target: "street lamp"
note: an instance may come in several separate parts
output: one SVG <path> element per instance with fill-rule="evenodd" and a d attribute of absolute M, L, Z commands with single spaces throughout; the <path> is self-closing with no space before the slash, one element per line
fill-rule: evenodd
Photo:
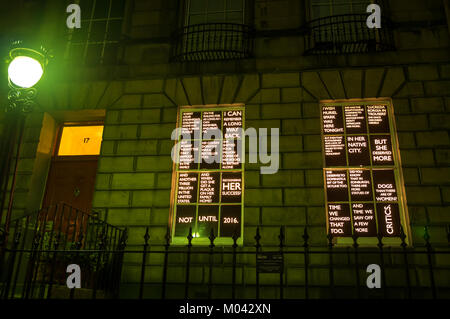
<path fill-rule="evenodd" d="M 11 111 L 21 107 L 21 111 L 25 113 L 31 112 L 34 104 L 33 101 L 36 95 L 37 91 L 34 87 L 39 81 L 43 75 L 45 68 L 48 63 L 49 55 L 47 51 L 42 47 L 38 50 L 26 47 L 22 45 L 22 42 L 18 41 L 13 43 L 13 46 L 9 52 L 9 56 L 7 60 L 8 64 L 8 84 L 10 89 L 8 96 L 9 104 L 6 111 Z"/>
<path fill-rule="evenodd" d="M 29 88 L 35 85 L 39 81 L 43 74 L 43 68 L 39 61 L 27 56 L 18 56 L 13 59 L 9 65 L 8 70 L 8 76 L 11 82 L 15 85 L 19 87 L 25 88 Z"/>
<path fill-rule="evenodd" d="M 11 46 L 7 60 L 8 66 L 8 103 L 5 111 L 9 113 L 9 117 L 5 123 L 6 126 L 4 142 L 2 146 L 1 153 L 7 155 L 0 158 L 0 196 L 0 223 L 2 219 L 3 210 L 6 200 L 7 187 L 12 159 L 15 145 L 17 145 L 15 157 L 14 170 L 5 221 L 3 238 L 0 238 L 0 247 L 2 240 L 5 244 L 11 217 L 15 186 L 18 160 L 22 141 L 25 119 L 25 115 L 33 110 L 34 102 L 37 92 L 35 86 L 40 80 L 44 74 L 46 66 L 50 57 L 49 52 L 42 47 L 35 49 L 24 46 L 21 41 L 16 41 Z"/>

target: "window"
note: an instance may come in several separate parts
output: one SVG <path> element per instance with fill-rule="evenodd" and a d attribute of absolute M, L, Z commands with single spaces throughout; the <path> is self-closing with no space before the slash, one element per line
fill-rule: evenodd
<path fill-rule="evenodd" d="M 177 150 L 178 158 L 174 176 L 176 185 L 173 194 L 174 201 L 172 237 L 174 243 L 186 243 L 190 228 L 192 227 L 193 243 L 209 244 L 209 237 L 212 228 L 217 239 L 217 243 L 231 243 L 234 234 L 240 237 L 238 242 L 242 242 L 243 213 L 243 164 L 240 157 L 242 149 L 242 133 L 244 118 L 244 109 L 240 106 L 228 106 L 224 107 L 186 108 L 181 108 L 179 120 L 182 135 L 177 142 Z"/>
<path fill-rule="evenodd" d="M 254 29 L 245 24 L 245 0 L 189 0 L 182 3 L 186 5 L 184 9 L 185 15 L 184 22 L 184 27 L 180 29 L 174 38 L 174 46 L 172 52 L 172 60 L 177 61 L 209 61 L 218 60 L 241 59 L 250 57 L 253 53 L 253 47 Z"/>
<path fill-rule="evenodd" d="M 375 28 L 371 29 L 367 27 L 367 19 L 369 15 L 366 10 L 368 5 L 375 2 L 367 0 L 310 0 L 311 6 L 311 21 L 308 22 L 307 27 L 308 32 L 305 38 L 305 55 L 325 55 L 347 54 L 390 51 L 395 49 L 394 40 L 391 23 L 387 17 L 387 5 L 383 5 L 382 28 Z M 384 1 L 379 0 L 375 1 L 381 5 Z"/>
<path fill-rule="evenodd" d="M 76 156 L 99 155 L 101 146 L 103 130 L 103 125 L 75 126 L 70 126 L 63 126 L 57 155 L 60 156 Z"/>
<path fill-rule="evenodd" d="M 187 0 L 186 17 L 186 25 L 192 25 L 206 23 L 219 23 L 223 22 L 243 24 L 244 22 L 244 0 Z"/>
<path fill-rule="evenodd" d="M 360 100 L 362 101 L 341 102 L 337 101 L 321 103 L 322 138 L 324 166 L 324 183 L 326 200 L 327 224 L 327 230 L 334 237 L 350 237 L 354 235 L 361 237 L 376 237 L 379 233 L 385 238 L 398 238 L 400 234 L 400 224 L 407 234 L 407 221 L 406 206 L 396 132 L 391 101 L 383 100 Z"/>
<path fill-rule="evenodd" d="M 116 62 L 118 50 L 118 46 L 121 34 L 124 11 L 125 0 L 75 0 L 69 2 L 79 4 L 81 9 L 81 28 L 70 29 L 68 39 L 66 56 L 69 60 L 82 61 L 87 65 L 104 64 L 112 64 Z"/>
<path fill-rule="evenodd" d="M 329 16 L 347 14 L 365 14 L 367 6 L 372 2 L 369 0 L 311 0 L 312 14 L 312 19 L 316 19 L 325 17 Z"/>

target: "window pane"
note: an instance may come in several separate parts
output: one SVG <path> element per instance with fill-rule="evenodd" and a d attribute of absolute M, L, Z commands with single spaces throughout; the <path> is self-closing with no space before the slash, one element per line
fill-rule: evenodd
<path fill-rule="evenodd" d="M 366 13 L 366 10 L 369 3 L 359 3 L 357 4 L 353 4 L 353 13 L 362 14 Z"/>
<path fill-rule="evenodd" d="M 70 46 L 69 57 L 69 59 L 78 61 L 82 61 L 83 57 L 83 53 L 85 45 L 83 44 L 74 44 Z"/>
<path fill-rule="evenodd" d="M 101 146 L 103 130 L 103 126 L 67 126 L 63 128 L 58 154 L 60 156 L 90 155 L 99 155 Z"/>
<path fill-rule="evenodd" d="M 77 43 L 84 42 L 87 40 L 87 35 L 88 25 L 84 26 L 82 24 L 82 27 L 78 29 L 76 28 L 73 29 L 71 42 L 73 43 Z M 88 23 L 87 21 L 86 24 Z"/>
<path fill-rule="evenodd" d="M 366 7 L 371 3 L 370 1 L 358 0 L 312 0 L 312 12 L 313 18 L 325 17 L 330 15 L 351 14 L 362 14 L 366 13 Z"/>
<path fill-rule="evenodd" d="M 106 28 L 106 21 L 93 21 L 92 24 L 90 36 L 89 40 L 92 42 L 103 41 L 104 39 Z"/>
<path fill-rule="evenodd" d="M 123 0 L 112 0 L 111 7 L 110 17 L 123 17 L 124 15 L 124 7 L 125 1 Z"/>
<path fill-rule="evenodd" d="M 331 15 L 331 7 L 327 6 L 314 6 L 313 9 L 313 18 L 318 18 L 325 17 Z"/>
<path fill-rule="evenodd" d="M 231 13 L 227 13 L 226 22 L 235 23 L 243 23 L 243 16 L 242 12 L 233 12 Z"/>
<path fill-rule="evenodd" d="M 117 60 L 118 48 L 118 44 L 114 43 L 115 44 L 107 44 L 105 47 L 103 60 L 103 64 L 114 64 Z"/>
<path fill-rule="evenodd" d="M 221 12 L 225 11 L 225 0 L 209 0 L 208 3 L 208 12 Z"/>
<path fill-rule="evenodd" d="M 207 21 L 209 23 L 214 23 L 225 22 L 225 17 L 224 13 L 214 13 L 212 14 L 208 14 Z"/>
<path fill-rule="evenodd" d="M 227 5 L 226 9 L 229 10 L 243 10 L 243 1 L 245 0 L 227 0 Z"/>
<path fill-rule="evenodd" d="M 82 14 L 82 19 L 90 19 L 93 6 L 94 0 L 81 0 L 80 3 L 80 7 Z"/>
<path fill-rule="evenodd" d="M 206 23 L 205 15 L 191 15 L 190 18 L 189 25 L 193 25 L 197 24 Z"/>
<path fill-rule="evenodd" d="M 335 5 L 333 8 L 333 15 L 336 15 L 347 14 L 351 13 L 351 10 L 350 5 L 346 4 L 342 4 L 344 5 Z"/>
<path fill-rule="evenodd" d="M 100 59 L 103 45 L 99 44 L 93 45 L 92 44 L 88 46 L 88 48 L 86 58 L 86 64 L 91 65 L 97 64 L 100 63 Z"/>
<path fill-rule="evenodd" d="M 96 0 L 95 5 L 94 14 L 94 18 L 107 18 L 108 16 L 109 7 L 110 3 L 110 0 Z"/>
<path fill-rule="evenodd" d="M 120 40 L 122 24 L 122 20 L 111 20 L 113 21 L 109 21 L 107 37 L 107 40 L 116 41 Z"/>
<path fill-rule="evenodd" d="M 190 4 L 189 13 L 202 13 L 206 11 L 206 0 L 190 0 Z"/>

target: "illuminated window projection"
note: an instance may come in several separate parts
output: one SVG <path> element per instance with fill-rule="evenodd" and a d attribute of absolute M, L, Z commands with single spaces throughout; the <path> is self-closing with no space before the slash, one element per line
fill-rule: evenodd
<path fill-rule="evenodd" d="M 191 226 L 192 228 L 193 242 L 202 243 L 209 243 L 208 238 L 212 229 L 217 239 L 217 243 L 230 241 L 235 232 L 238 236 L 242 238 L 243 186 L 243 166 L 237 148 L 237 141 L 242 139 L 242 132 L 244 120 L 244 107 L 227 106 L 218 108 L 208 107 L 199 109 L 189 108 L 181 108 L 179 121 L 183 133 L 190 133 L 190 139 L 185 139 L 181 137 L 178 141 L 180 149 L 179 154 L 179 164 L 176 164 L 176 183 L 173 226 L 173 242 L 185 242 Z M 221 130 L 221 136 L 211 136 L 213 139 L 206 139 L 206 134 L 212 135 L 213 130 Z M 194 159 L 197 153 L 199 158 Z M 211 160 L 215 157 L 220 160 Z"/>
<path fill-rule="evenodd" d="M 321 103 L 322 142 L 324 165 L 324 183 L 326 199 L 327 223 L 327 231 L 334 237 L 350 237 L 354 235 L 361 237 L 376 237 L 379 233 L 384 237 L 398 237 L 400 233 L 400 226 L 408 225 L 405 199 L 396 132 L 391 102 L 386 100 L 361 101 Z"/>

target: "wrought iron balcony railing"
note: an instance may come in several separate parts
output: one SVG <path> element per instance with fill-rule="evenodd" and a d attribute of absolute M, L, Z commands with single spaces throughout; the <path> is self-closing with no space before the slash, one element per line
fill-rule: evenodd
<path fill-rule="evenodd" d="M 395 49 L 391 22 L 386 18 L 382 18 L 381 28 L 377 29 L 371 29 L 366 25 L 367 15 L 363 14 L 346 14 L 326 17 L 313 20 L 306 26 L 308 30 L 307 36 L 305 37 L 306 41 L 305 55 L 343 54 L 363 53 L 389 51 Z"/>
<path fill-rule="evenodd" d="M 209 23 L 207 24 L 201 24 L 186 26 L 175 34 L 172 55 L 172 60 L 181 62 L 188 61 L 206 61 L 236 59 L 242 59 L 251 57 L 253 53 L 254 41 L 254 30 L 247 25 L 230 23 Z"/>

